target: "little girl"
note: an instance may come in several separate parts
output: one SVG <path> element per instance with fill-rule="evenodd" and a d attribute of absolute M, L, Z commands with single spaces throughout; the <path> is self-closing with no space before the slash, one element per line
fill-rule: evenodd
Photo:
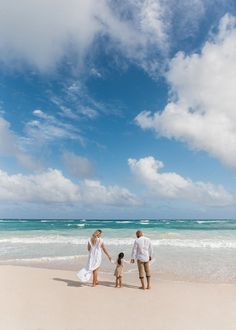
<path fill-rule="evenodd" d="M 123 270 L 123 266 L 124 260 L 122 260 L 124 257 L 124 253 L 122 252 L 120 253 L 119 253 L 116 263 L 116 268 L 114 274 L 115 277 L 116 275 L 116 283 L 115 287 L 117 288 L 120 287 L 121 289 L 122 285 L 122 280 Z"/>

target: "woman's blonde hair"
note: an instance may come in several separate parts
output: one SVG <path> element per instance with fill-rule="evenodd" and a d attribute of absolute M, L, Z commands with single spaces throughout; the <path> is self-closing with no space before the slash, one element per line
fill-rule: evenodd
<path fill-rule="evenodd" d="M 103 232 L 99 229 L 97 230 L 93 233 L 91 237 L 91 241 L 92 245 L 95 245 L 96 244 L 97 236 Z"/>

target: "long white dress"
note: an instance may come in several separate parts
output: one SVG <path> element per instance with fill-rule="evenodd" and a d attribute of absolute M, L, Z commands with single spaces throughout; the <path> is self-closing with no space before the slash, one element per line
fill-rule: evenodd
<path fill-rule="evenodd" d="M 89 281 L 93 271 L 98 268 L 101 264 L 102 258 L 102 251 L 101 246 L 103 242 L 101 238 L 98 238 L 96 241 L 95 245 L 92 245 L 91 241 L 90 240 L 88 241 L 91 247 L 89 253 L 89 255 L 87 263 L 85 267 L 83 268 L 76 274 L 81 282 L 87 282 Z"/>

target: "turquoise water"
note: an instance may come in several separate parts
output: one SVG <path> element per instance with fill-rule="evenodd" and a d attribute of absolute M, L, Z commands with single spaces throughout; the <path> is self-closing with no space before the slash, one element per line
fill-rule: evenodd
<path fill-rule="evenodd" d="M 86 261 L 87 252 L 86 247 L 87 240 L 95 229 L 102 229 L 104 242 L 114 259 L 120 251 L 125 252 L 126 258 L 129 259 L 136 230 L 141 229 L 152 241 L 154 247 L 155 261 L 152 266 L 154 274 L 160 277 L 170 277 L 178 279 L 221 281 L 227 282 L 236 280 L 236 220 L 225 219 L 203 220 L 151 220 L 147 219 L 119 220 L 99 220 L 93 219 L 89 220 L 83 219 L 58 220 L 42 219 L 35 220 L 25 219 L 0 219 L 0 264 L 11 264 L 34 265 L 38 266 L 77 269 Z M 104 257 L 103 266 L 104 271 L 111 272 L 111 266 Z M 131 266 L 127 271 L 134 271 Z"/>
<path fill-rule="evenodd" d="M 229 219 L 189 220 L 188 219 L 182 220 L 173 219 L 163 220 L 134 219 L 130 220 L 112 220 L 92 219 L 88 220 L 84 219 L 57 220 L 51 219 L 0 219 L 0 231 L 13 231 L 48 230 L 62 230 L 83 228 L 84 229 L 95 229 L 99 228 L 104 229 L 136 229 L 141 227 L 147 229 L 160 230 L 158 229 L 168 230 L 170 229 L 179 230 L 236 230 L 236 220 Z"/>

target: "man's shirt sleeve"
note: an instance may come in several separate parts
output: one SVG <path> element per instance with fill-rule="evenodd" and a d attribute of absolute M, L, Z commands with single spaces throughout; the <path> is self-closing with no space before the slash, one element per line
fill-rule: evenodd
<path fill-rule="evenodd" d="M 135 240 L 132 251 L 131 258 L 132 259 L 137 259 L 137 249 L 138 245 L 137 247 L 137 241 Z"/>

